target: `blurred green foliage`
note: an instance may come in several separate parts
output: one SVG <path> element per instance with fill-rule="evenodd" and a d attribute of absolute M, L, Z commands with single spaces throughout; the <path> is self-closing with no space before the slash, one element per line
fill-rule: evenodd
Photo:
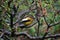
<path fill-rule="evenodd" d="M 57 0 L 42 0 L 42 7 L 47 9 L 47 11 L 48 17 L 47 15 L 46 19 L 49 24 L 54 24 L 52 23 L 59 22 L 60 20 L 60 13 L 56 13 L 56 9 L 57 10 L 60 10 L 60 0 L 55 1 Z M 0 28 L 4 26 L 3 25 L 7 27 L 4 28 L 7 28 L 8 26 L 8 29 L 10 29 L 9 26 L 6 25 L 9 25 L 5 23 L 7 22 L 5 21 L 10 22 L 9 16 L 10 17 L 9 13 L 11 12 L 12 8 L 10 8 L 8 6 L 8 1 L 10 0 L 4 0 L 6 1 L 2 0 L 4 1 L 0 1 L 1 2 L 0 6 L 1 4 L 0 11 L 0 19 L 2 19 L 2 22 L 0 22 Z M 32 0 L 23 0 L 25 1 L 21 0 L 17 0 L 17 2 L 14 1 L 16 0 L 13 0 L 12 4 L 11 2 L 11 7 L 12 7 L 15 2 L 16 4 L 17 5 L 23 1 L 23 3 L 19 5 L 18 12 L 22 10 L 26 10 L 31 6 Z M 44 28 L 46 29 L 47 28 L 42 25 L 44 21 L 43 17 L 42 19 L 41 17 L 40 22 L 42 26 L 40 27 L 41 31 L 40 29 L 41 32 L 40 33 L 42 36 L 45 31 Z M 53 30 L 53 34 L 56 30 L 60 30 L 60 25 L 58 25 L 51 28 L 53 29 L 49 32 L 52 32 Z M 28 32 L 33 35 L 37 32 L 36 31 L 35 27 L 32 27 L 31 30 L 30 28 Z M 8 15 L 7 17 L 5 14 L 5 12 L 7 9 L 8 13 L 7 15 Z M 28 13 L 34 16 L 34 13 L 32 12 Z M 24 29 L 27 30 L 29 29 Z M 16 20 L 15 18 L 14 20 Z M 36 0 L 36 1 L 37 1 L 38 0 Z M 56 17 L 55 15 L 56 14 Z M 54 16 L 55 16 L 55 17 L 54 18 Z M 36 25 L 36 27 L 37 27 L 37 26 Z M 18 31 L 19 31 L 19 30 L 18 29 Z M 44 30 L 44 31 L 43 32 L 43 30 Z"/>

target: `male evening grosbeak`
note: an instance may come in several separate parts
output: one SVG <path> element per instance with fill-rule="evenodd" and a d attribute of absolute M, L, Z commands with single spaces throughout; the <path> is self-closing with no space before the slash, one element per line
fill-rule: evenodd
<path fill-rule="evenodd" d="M 22 19 L 19 23 L 20 28 L 25 28 L 33 23 L 34 19 L 34 17 L 32 16 L 26 16 L 26 17 Z"/>

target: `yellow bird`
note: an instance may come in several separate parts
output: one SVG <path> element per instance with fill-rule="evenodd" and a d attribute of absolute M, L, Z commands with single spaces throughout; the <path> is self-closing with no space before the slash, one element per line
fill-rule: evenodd
<path fill-rule="evenodd" d="M 28 26 L 33 23 L 34 19 L 34 17 L 32 16 L 27 16 L 21 20 L 19 24 L 20 28 L 24 28 Z"/>

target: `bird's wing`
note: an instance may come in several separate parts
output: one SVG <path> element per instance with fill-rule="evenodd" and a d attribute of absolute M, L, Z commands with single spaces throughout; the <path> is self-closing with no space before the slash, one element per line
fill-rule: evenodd
<path fill-rule="evenodd" d="M 22 21 L 22 23 L 31 21 L 27 19 L 22 19 L 21 23 Z"/>

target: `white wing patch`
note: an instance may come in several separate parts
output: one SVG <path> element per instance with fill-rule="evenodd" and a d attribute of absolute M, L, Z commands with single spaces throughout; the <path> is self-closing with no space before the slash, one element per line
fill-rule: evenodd
<path fill-rule="evenodd" d="M 26 18 L 24 19 L 21 20 L 23 21 L 27 21 L 29 19 Z"/>

